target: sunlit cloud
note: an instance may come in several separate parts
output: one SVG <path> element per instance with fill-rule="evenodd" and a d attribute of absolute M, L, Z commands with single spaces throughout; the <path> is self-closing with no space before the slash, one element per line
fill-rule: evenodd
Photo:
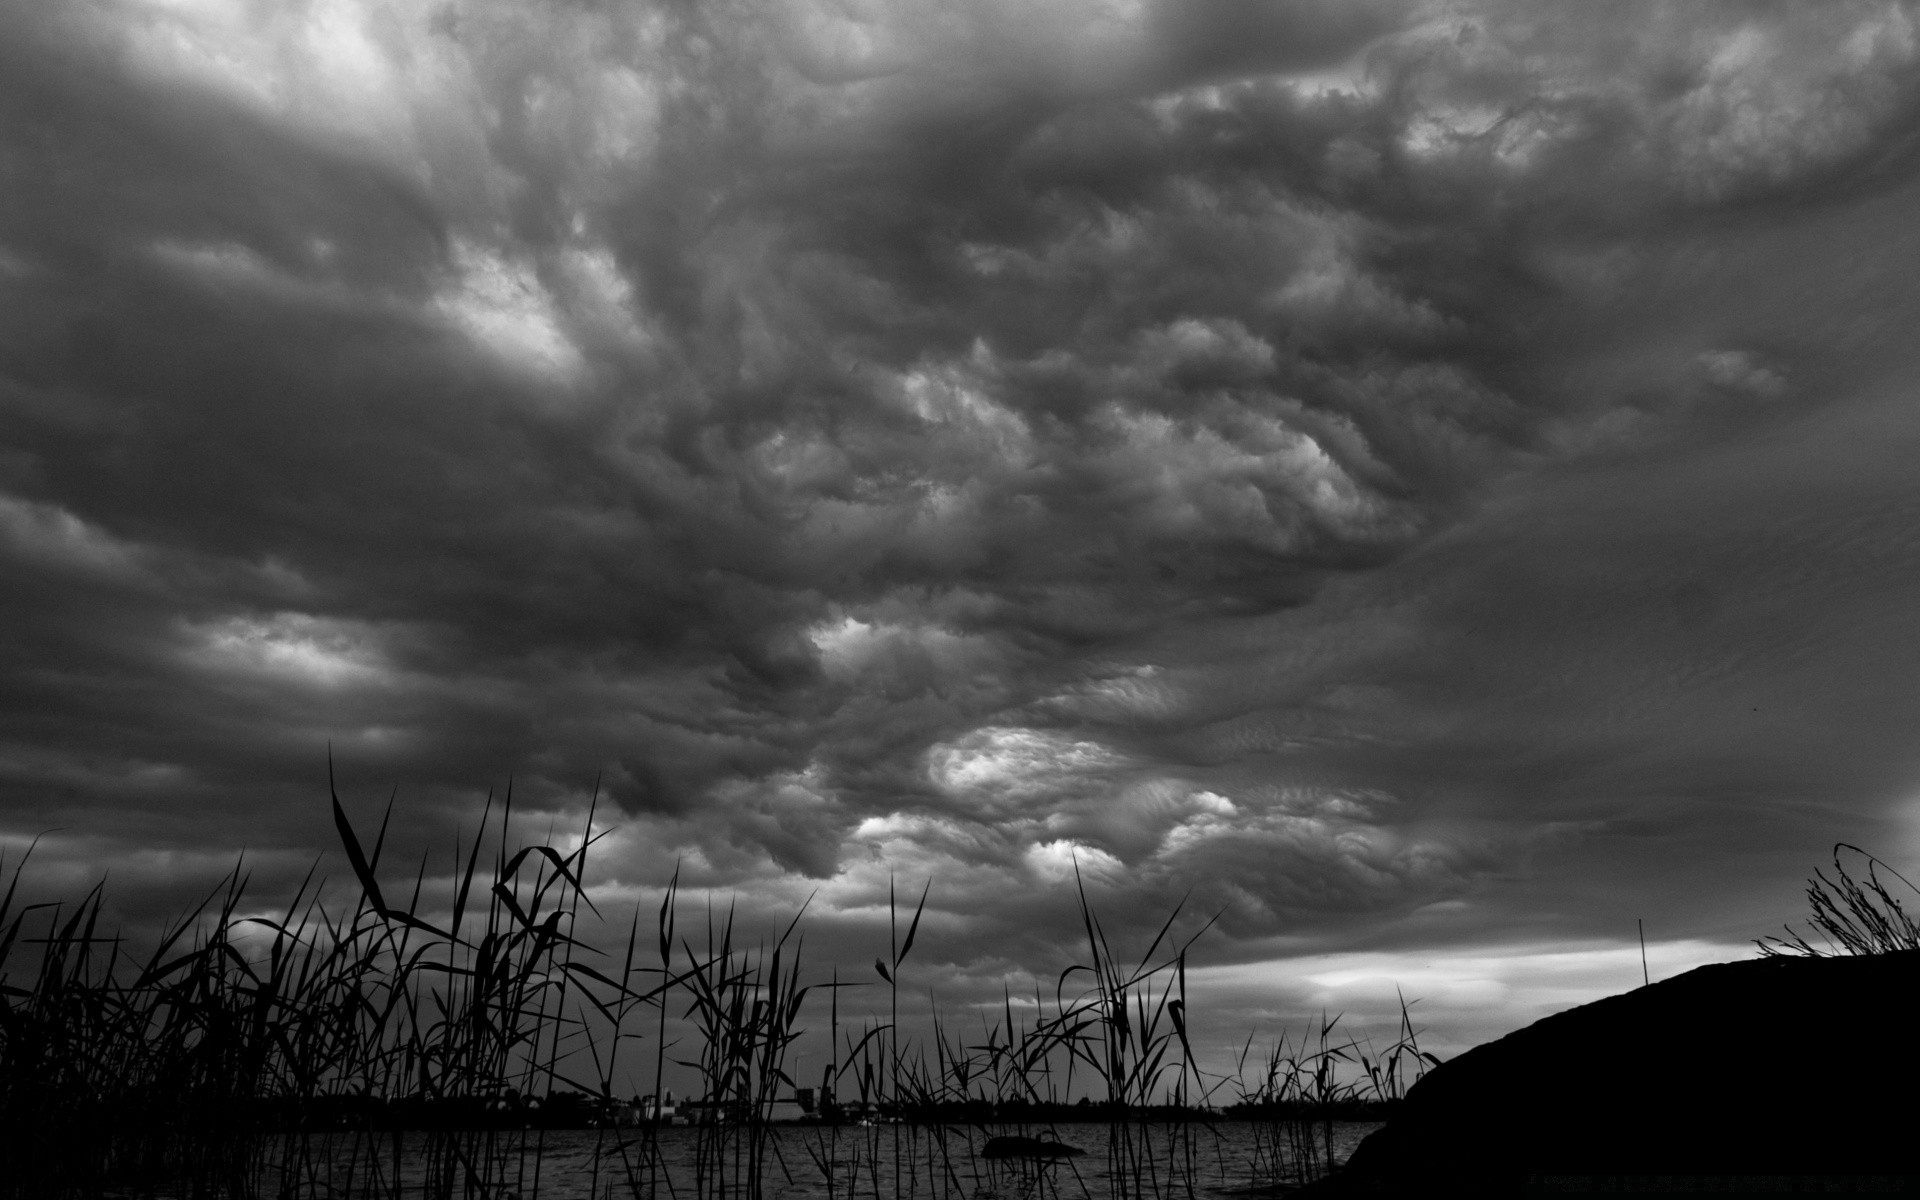
<path fill-rule="evenodd" d="M 436 307 L 483 351 L 500 357 L 506 364 L 565 384 L 575 378 L 585 363 L 580 353 L 563 331 L 557 306 L 529 263 L 511 261 L 495 252 L 467 242 L 455 242 L 452 259 L 458 280 L 436 299 Z"/>
<path fill-rule="evenodd" d="M 247 673 L 290 684 L 327 689 L 376 684 L 389 677 L 390 670 L 369 631 L 351 624 L 301 613 L 279 613 L 265 618 L 231 617 L 191 631 L 198 659 L 212 669 Z"/>

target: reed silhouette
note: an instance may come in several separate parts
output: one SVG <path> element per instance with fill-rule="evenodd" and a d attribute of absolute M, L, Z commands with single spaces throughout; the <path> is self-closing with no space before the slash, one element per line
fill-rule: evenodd
<path fill-rule="evenodd" d="M 1212 921 L 1177 940 L 1178 905 L 1137 957 L 1117 955 L 1083 884 L 1077 890 L 1086 953 L 1019 1008 L 1007 989 L 999 1015 L 971 1035 L 934 1007 L 925 1039 L 902 1032 L 900 982 L 929 900 L 930 882 L 909 913 L 890 892 L 888 947 L 873 969 L 886 992 L 883 1015 L 844 1016 L 848 973 L 805 963 L 800 909 L 770 941 L 741 939 L 733 907 L 706 903 L 697 946 L 686 930 L 678 871 L 663 890 L 648 963 L 637 912 L 610 954 L 587 932 L 600 915 L 585 886 L 589 854 L 603 838 L 593 805 L 578 836 L 560 844 L 513 844 L 511 789 L 454 848 L 451 904 L 428 905 L 425 859 L 396 887 L 384 864 L 393 800 L 368 844 L 334 793 L 331 812 L 352 879 L 348 897 L 329 900 L 316 863 L 286 904 L 264 916 L 249 903 L 245 860 L 141 954 L 105 928 L 103 886 L 70 903 L 21 899 L 32 848 L 0 872 L 0 1198 L 253 1197 L 538 1197 L 544 1153 L 563 1098 L 597 1125 L 592 1195 L 752 1200 L 781 1193 L 802 1176 L 834 1198 L 1092 1194 L 1073 1153 L 1006 1154 L 1006 1146 L 1058 1146 L 1068 1117 L 1105 1126 L 1103 1195 L 1182 1197 L 1229 1173 L 1267 1183 L 1310 1181 L 1333 1166 L 1331 1127 L 1343 1104 L 1396 1097 L 1429 1064 L 1403 1002 L 1399 1037 L 1382 1054 L 1323 1019 L 1314 1039 L 1281 1039 L 1248 1078 L 1251 1037 L 1232 1074 L 1203 1071 L 1189 1040 L 1187 954 Z M 700 1079 L 691 1169 L 665 1161 L 658 1110 L 620 1128 L 616 1082 L 647 1070 L 634 1045 L 648 1038 L 656 1098 L 670 1059 Z M 819 1079 L 819 1124 L 776 1127 L 775 1104 L 796 1087 L 790 1063 L 808 998 L 825 992 L 831 1053 Z M 1255 1123 L 1252 1155 L 1234 1163 L 1220 1124 L 1230 1116 Z M 668 1047 L 669 1018 L 688 1033 Z"/>
<path fill-rule="evenodd" d="M 1812 913 L 1812 923 L 1825 945 L 1817 948 L 1788 925 L 1785 936 L 1761 939 L 1758 944 L 1764 956 L 1824 957 L 1836 954 L 1868 955 L 1920 948 L 1920 927 L 1904 909 L 1900 900 L 1878 875 L 1882 870 L 1920 897 L 1920 889 L 1877 857 L 1850 843 L 1836 843 L 1832 853 L 1835 877 L 1831 879 L 1818 869 L 1805 890 Z M 1865 861 L 1866 879 L 1856 879 L 1848 870 L 1841 853 L 1848 850 Z"/>

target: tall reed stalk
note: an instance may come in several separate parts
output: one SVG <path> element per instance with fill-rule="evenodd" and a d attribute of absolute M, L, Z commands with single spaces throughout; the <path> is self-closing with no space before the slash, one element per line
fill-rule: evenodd
<path fill-rule="evenodd" d="M 26 900 L 21 883 L 32 849 L 0 870 L 0 1200 L 75 1200 L 116 1195 L 239 1200 L 335 1197 L 530 1200 L 541 1193 L 551 1104 L 574 1092 L 599 1120 L 588 1187 L 595 1197 L 761 1200 L 810 1177 L 835 1200 L 961 1200 L 989 1194 L 1188 1198 L 1227 1172 L 1215 1096 L 1231 1085 L 1260 1126 L 1246 1174 L 1265 1182 L 1309 1180 L 1333 1165 L 1332 1113 L 1354 1097 L 1397 1098 L 1433 1057 L 1419 1050 L 1405 1003 L 1398 1038 L 1383 1056 L 1321 1021 L 1316 1038 L 1281 1042 L 1250 1081 L 1245 1050 L 1235 1076 L 1203 1073 L 1189 1036 L 1188 952 L 1213 921 L 1180 938 L 1178 905 L 1137 957 L 1121 958 L 1076 875 L 1085 956 L 1025 998 L 1008 985 L 975 1034 L 928 997 L 930 1034 L 908 1037 L 903 979 L 929 904 L 930 883 L 909 914 L 890 884 L 886 951 L 873 965 L 884 994 L 855 1017 L 842 993 L 858 987 L 837 965 L 809 978 L 798 913 L 757 942 L 744 937 L 734 908 L 707 901 L 702 944 L 683 934 L 679 870 L 660 894 L 650 964 L 637 910 L 611 954 L 594 948 L 585 926 L 600 915 L 585 885 L 598 805 L 567 844 L 515 844 L 511 788 L 497 804 L 490 795 L 471 839 L 456 836 L 449 874 L 430 878 L 427 859 L 397 876 L 386 863 L 393 799 L 368 843 L 334 794 L 331 813 L 351 877 L 342 891 L 310 871 L 289 900 L 268 913 L 251 904 L 244 860 L 140 955 L 108 928 L 101 886 L 69 904 Z M 829 1052 L 820 1072 L 821 1124 L 782 1132 L 772 1116 L 795 1089 L 793 1057 L 824 989 Z M 1062 1151 L 1033 1158 L 986 1154 L 992 1137 L 1014 1135 L 1054 1146 L 1067 1116 L 1096 1119 L 1106 1160 L 1100 1179 Z M 699 1080 L 680 1115 L 700 1122 L 683 1136 L 662 1129 L 670 1065 Z M 652 1075 L 654 1106 L 630 1129 L 615 1127 L 622 1081 Z"/>
<path fill-rule="evenodd" d="M 1244 1045 L 1233 1077 L 1240 1113 L 1251 1123 L 1249 1174 L 1264 1183 L 1297 1186 L 1320 1178 L 1335 1168 L 1334 1125 L 1336 1118 L 1399 1102 L 1430 1066 L 1439 1064 L 1439 1057 L 1420 1049 L 1408 1002 L 1402 995 L 1396 1037 L 1384 1052 L 1351 1036 L 1343 1043 L 1333 1035 L 1342 1017 L 1322 1017 L 1309 1034 L 1296 1039 L 1285 1035 L 1270 1047 L 1252 1075 L 1247 1074 L 1253 1038 Z"/>
<path fill-rule="evenodd" d="M 345 906 L 324 904 L 312 871 L 282 912 L 250 915 L 244 863 L 171 927 L 141 960 L 101 929 L 102 889 L 95 887 L 76 905 L 20 903 L 23 860 L 13 863 L 0 912 L 0 1197 L 94 1197 L 118 1188 L 196 1197 L 399 1195 L 402 1158 L 416 1155 L 428 1199 L 537 1194 L 542 1131 L 526 1127 L 537 1093 L 566 1083 L 557 1066 L 580 1047 L 583 1001 L 610 1017 L 617 1048 L 624 1019 L 652 997 L 589 966 L 574 930 L 583 904 L 593 910 L 582 884 L 594 816 L 570 855 L 543 844 L 508 851 L 511 796 L 501 806 L 491 880 L 477 871 L 492 801 L 471 846 L 455 848 L 456 880 L 450 914 L 435 925 L 422 902 L 427 876 L 424 860 L 399 904 L 380 880 L 392 802 L 368 851 L 335 795 L 332 814 L 358 891 Z M 409 1127 L 423 1140 L 408 1152 Z"/>
<path fill-rule="evenodd" d="M 1878 858 L 1853 844 L 1837 843 L 1833 851 L 1833 880 L 1818 869 L 1805 890 L 1812 910 L 1812 923 L 1825 945 L 1817 948 L 1788 925 L 1785 938 L 1769 937 L 1757 942 L 1763 956 L 1790 956 L 1867 955 L 1920 948 L 1920 926 L 1905 909 L 1900 899 L 1880 876 L 1882 870 L 1911 893 L 1920 894 L 1920 888 Z M 1855 879 L 1840 856 L 1845 849 L 1865 861 L 1865 880 Z"/>

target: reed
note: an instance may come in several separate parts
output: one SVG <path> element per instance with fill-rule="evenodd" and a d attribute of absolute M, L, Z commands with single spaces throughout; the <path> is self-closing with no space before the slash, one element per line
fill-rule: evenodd
<path fill-rule="evenodd" d="M 1185 1108 L 1189 1079 L 1203 1090 L 1186 1031 L 1186 954 L 1192 943 L 1214 923 L 1211 919 L 1158 963 L 1154 961 L 1185 905 L 1176 905 L 1134 967 L 1125 967 L 1114 953 L 1075 866 L 1076 887 L 1089 958 L 1064 970 L 1061 981 L 1083 974 L 1093 985 L 1071 1004 L 1057 1002 L 1058 1014 L 1044 1035 L 1057 1038 L 1094 1074 L 1110 1109 L 1122 1117 L 1109 1123 L 1107 1143 L 1108 1171 L 1118 1197 L 1193 1193 L 1197 1148 L 1187 1122 L 1163 1124 L 1156 1144 L 1156 1125 L 1146 1115 L 1159 1097 L 1170 1107 Z"/>
<path fill-rule="evenodd" d="M 392 803 L 368 851 L 334 796 L 333 815 L 358 891 L 347 905 L 325 905 L 312 871 L 282 913 L 248 916 L 244 864 L 166 931 L 148 956 L 135 962 L 118 936 L 103 935 L 100 887 L 72 906 L 18 902 L 24 859 L 13 864 L 0 912 L 0 1083 L 0 1196 L 96 1196 L 120 1188 L 185 1196 L 398 1195 L 406 1125 L 421 1130 L 427 1197 L 537 1193 L 541 1133 L 524 1128 L 528 1097 L 563 1080 L 556 1069 L 583 1028 L 568 999 L 606 1006 L 581 986 L 595 980 L 630 1004 L 637 994 L 589 966 L 572 931 L 587 897 L 581 883 L 593 827 L 569 856 L 543 844 L 507 851 L 511 796 L 500 808 L 499 844 L 490 881 L 477 875 L 487 814 L 458 874 L 450 921 L 436 926 L 423 913 L 424 861 L 401 904 L 390 901 L 379 875 Z"/>
<path fill-rule="evenodd" d="M 696 1157 L 695 1194 L 699 1198 L 739 1196 L 754 1200 L 763 1195 L 769 1168 L 777 1154 L 769 1124 L 779 1085 L 795 1086 L 786 1069 L 786 1057 L 798 1035 L 796 1021 L 809 988 L 800 985 L 800 942 L 789 945 L 801 913 L 772 944 L 737 953 L 734 947 L 734 912 L 730 907 L 717 932 L 710 907 L 707 922 L 707 953 L 697 958 L 683 942 L 690 966 L 671 982 L 683 988 L 690 1000 L 686 1015 L 696 1020 L 701 1057 L 682 1063 L 697 1068 L 703 1083 L 703 1115 Z"/>
<path fill-rule="evenodd" d="M 1283 1035 L 1248 1072 L 1252 1038 L 1244 1045 L 1232 1080 L 1238 1097 L 1236 1108 L 1252 1125 L 1249 1171 L 1254 1178 L 1268 1184 L 1301 1185 L 1321 1177 L 1339 1165 L 1334 1156 L 1333 1130 L 1336 1117 L 1362 1114 L 1398 1103 L 1429 1067 L 1440 1065 L 1438 1056 L 1420 1049 L 1409 1002 L 1402 994 L 1396 1038 L 1383 1053 L 1368 1040 L 1349 1037 L 1344 1043 L 1333 1036 L 1342 1016 L 1322 1017 L 1310 1034 L 1296 1039 Z"/>
<path fill-rule="evenodd" d="M 1763 938 L 1757 943 L 1763 956 L 1793 956 L 1868 955 L 1920 948 L 1920 927 L 1879 873 L 1884 872 L 1910 892 L 1920 893 L 1908 879 L 1867 851 L 1848 843 L 1836 843 L 1833 852 L 1834 879 L 1817 869 L 1806 890 L 1814 926 L 1825 946 L 1815 947 L 1789 925 L 1785 930 L 1787 936 Z M 1865 862 L 1865 880 L 1855 878 L 1842 858 L 1842 851 L 1849 851 Z"/>
<path fill-rule="evenodd" d="M 601 1120 L 589 1189 L 596 1196 L 758 1200 L 810 1178 L 836 1200 L 1034 1195 L 1190 1196 L 1228 1173 L 1217 1099 L 1231 1092 L 1260 1128 L 1253 1161 L 1236 1165 L 1262 1183 L 1308 1180 L 1332 1166 L 1331 1113 L 1354 1096 L 1396 1097 L 1425 1064 L 1403 1003 L 1401 1035 L 1383 1056 L 1322 1020 L 1315 1039 L 1281 1040 L 1254 1078 L 1204 1073 L 1189 1038 L 1188 953 L 1213 920 L 1176 937 L 1186 906 L 1176 906 L 1138 955 L 1118 954 L 1083 883 L 1076 885 L 1086 953 L 1019 1004 L 1010 985 L 974 1035 L 927 996 L 929 1035 L 906 1034 L 903 981 L 930 898 L 929 883 L 910 911 L 890 886 L 888 943 L 866 982 L 806 963 L 800 911 L 757 941 L 744 935 L 733 906 L 706 901 L 704 920 L 686 921 L 677 869 L 658 902 L 650 963 L 638 911 L 606 953 L 585 927 L 600 916 L 585 886 L 597 810 L 567 846 L 514 843 L 511 788 L 452 849 L 451 872 L 430 886 L 427 859 L 396 875 L 386 860 L 392 798 L 368 841 L 333 794 L 331 811 L 350 876 L 342 892 L 310 870 L 289 901 L 269 913 L 251 906 L 244 860 L 140 957 L 107 924 L 101 886 L 72 903 L 27 902 L 21 884 L 32 850 L 0 871 L 0 1197 L 348 1197 L 538 1197 L 547 1135 L 539 1098 L 576 1092 L 588 1111 L 612 1115 L 618 1082 L 651 1069 L 656 1107 L 630 1129 Z M 772 1123 L 775 1102 L 796 1086 L 791 1058 L 824 991 L 830 1053 L 819 1077 L 823 1124 L 784 1131 Z M 690 1167 L 667 1162 L 659 1115 L 669 1061 L 698 1077 Z M 991 1139 L 1010 1135 L 1057 1148 L 1069 1114 L 1102 1129 L 1105 1171 L 1098 1186 L 1064 1150 L 1036 1157 L 986 1152 Z M 844 994 L 856 988 L 878 1001 L 855 1017 Z"/>

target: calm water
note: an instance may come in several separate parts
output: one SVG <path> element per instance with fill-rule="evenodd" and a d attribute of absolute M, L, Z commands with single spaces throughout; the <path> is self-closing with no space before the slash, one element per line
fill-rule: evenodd
<path fill-rule="evenodd" d="M 1254 1125 L 1224 1121 L 1216 1126 L 1158 1126 L 1131 1130 L 1131 1147 L 1119 1174 L 1141 1182 L 1139 1190 L 1114 1186 L 1109 1127 L 1095 1123 L 993 1131 L 1048 1135 L 1087 1152 L 1081 1157 L 1043 1164 L 983 1160 L 977 1156 L 986 1136 L 973 1128 L 776 1126 L 762 1174 L 764 1195 L 789 1200 L 1028 1200 L 1104 1200 L 1115 1195 L 1187 1196 L 1231 1197 L 1271 1178 Z M 533 1133 L 502 1136 L 490 1173 L 529 1200 L 603 1200 L 648 1195 L 648 1172 L 636 1130 Z M 394 1196 L 392 1143 L 382 1141 L 376 1178 L 369 1175 L 364 1148 L 358 1157 L 340 1145 L 314 1148 L 295 1195 Z M 713 1179 L 696 1188 L 697 1129 L 674 1127 L 660 1131 L 659 1195 L 688 1198 L 715 1191 Z M 402 1196 L 423 1196 L 428 1176 L 422 1134 L 405 1137 L 397 1163 Z M 1342 1162 L 1378 1123 L 1336 1122 L 1332 1128 L 1333 1159 Z M 748 1165 L 741 1154 L 726 1165 L 726 1194 L 744 1196 Z M 279 1190 L 274 1178 L 266 1193 Z"/>

